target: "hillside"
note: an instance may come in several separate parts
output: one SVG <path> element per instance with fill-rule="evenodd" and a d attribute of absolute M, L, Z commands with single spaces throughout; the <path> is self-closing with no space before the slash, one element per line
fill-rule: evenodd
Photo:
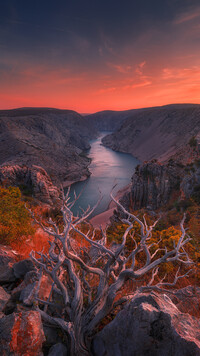
<path fill-rule="evenodd" d="M 122 124 L 120 128 L 112 134 L 106 136 L 103 140 L 104 145 L 117 151 L 130 153 L 142 161 L 146 160 L 150 160 L 155 158 L 164 161 L 175 154 L 184 147 L 187 142 L 194 136 L 198 135 L 200 128 L 200 105 L 190 104 L 172 105 L 138 110 L 133 112 Z"/>
<path fill-rule="evenodd" d="M 95 129 L 90 125 L 85 125 L 86 119 L 74 111 L 43 108 L 21 108 L 23 109 L 6 110 L 0 111 L 0 164 L 4 166 L 20 165 L 24 165 L 29 167 L 33 165 L 40 166 L 49 174 L 54 183 L 62 183 L 66 184 L 72 181 L 80 180 L 90 174 L 87 168 L 89 161 L 81 152 L 89 148 L 89 140 L 97 134 Z"/>

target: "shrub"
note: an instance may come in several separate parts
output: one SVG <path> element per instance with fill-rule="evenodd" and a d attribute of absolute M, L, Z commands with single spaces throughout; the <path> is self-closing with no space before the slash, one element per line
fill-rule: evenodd
<path fill-rule="evenodd" d="M 21 199 L 21 193 L 19 188 L 14 187 L 10 187 L 6 188 L 0 187 L 0 243 L 9 244 L 13 242 L 22 242 L 24 236 L 28 237 L 27 236 L 33 233 L 34 229 L 31 225 L 31 218 L 29 213 L 26 209 Z"/>
<path fill-rule="evenodd" d="M 197 140 L 195 136 L 192 136 L 188 143 L 189 143 L 190 147 L 191 147 L 195 148 L 197 145 Z"/>

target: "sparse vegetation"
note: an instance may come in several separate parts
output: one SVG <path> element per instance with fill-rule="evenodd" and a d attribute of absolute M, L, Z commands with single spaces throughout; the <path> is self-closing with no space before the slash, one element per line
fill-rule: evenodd
<path fill-rule="evenodd" d="M 196 148 L 197 146 L 197 140 L 195 136 L 192 136 L 188 143 L 191 148 Z"/>
<path fill-rule="evenodd" d="M 19 243 L 23 241 L 24 237 L 33 234 L 34 230 L 31 223 L 31 217 L 26 209 L 22 200 L 21 199 L 21 193 L 19 188 L 14 187 L 10 187 L 6 188 L 0 187 L 0 243 L 9 244 L 17 241 Z"/>

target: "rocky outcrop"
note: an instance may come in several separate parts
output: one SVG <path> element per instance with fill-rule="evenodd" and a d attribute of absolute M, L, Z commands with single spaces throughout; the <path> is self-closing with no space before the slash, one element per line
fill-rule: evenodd
<path fill-rule="evenodd" d="M 130 191 L 123 196 L 120 200 L 124 206 L 128 208 L 131 206 L 132 209 L 135 210 L 145 207 L 153 210 L 158 208 L 164 205 L 168 202 L 171 195 L 173 191 L 179 189 L 182 173 L 182 167 L 174 163 L 165 165 L 160 164 L 157 162 L 147 162 L 142 165 L 138 165 L 132 178 L 132 182 L 131 184 Z"/>
<path fill-rule="evenodd" d="M 60 194 L 59 188 L 54 185 L 45 170 L 41 167 L 34 165 L 30 167 L 17 165 L 13 166 L 6 166 L 4 165 L 0 167 L 0 183 L 7 185 L 18 186 L 23 188 L 24 186 L 29 192 L 29 194 L 33 195 L 35 198 L 43 202 L 51 205 L 59 202 Z"/>
<path fill-rule="evenodd" d="M 168 203 L 172 195 L 172 193 L 176 191 L 179 195 L 179 201 L 191 198 L 192 197 L 198 204 L 200 201 L 200 173 L 199 160 L 191 162 L 189 165 L 185 166 L 182 164 L 171 159 L 167 164 L 162 164 L 154 160 L 137 166 L 131 180 L 131 185 L 129 189 L 120 200 L 123 206 L 128 209 L 131 207 L 131 209 L 136 210 L 143 208 L 147 208 L 153 210 L 160 208 Z"/>
<path fill-rule="evenodd" d="M 192 136 L 198 135 L 200 131 L 200 105 L 191 105 L 181 104 L 179 105 L 171 105 L 160 107 L 143 109 L 132 112 L 117 131 L 110 135 L 104 137 L 102 141 L 104 145 L 116 151 L 130 153 L 135 157 L 142 161 L 148 161 L 156 158 L 163 162 L 167 160 L 179 150 L 186 145 Z"/>
<path fill-rule="evenodd" d="M 123 356 L 135 356 L 139 355 L 158 356 L 200 356 L 200 321 L 190 315 L 181 313 L 173 303 L 170 298 L 165 295 L 162 296 L 155 293 L 147 295 L 138 293 L 126 307 L 122 311 L 118 313 L 114 320 L 107 325 L 103 330 L 96 335 L 93 341 L 93 356 L 114 356 L 118 355 Z"/>
<path fill-rule="evenodd" d="M 8 355 L 16 356 L 21 355 L 38 356 L 42 356 L 42 345 L 45 340 L 40 313 L 37 311 L 22 311 L 24 312 L 10 314 L 0 319 L 0 351 L 1 355 Z"/>
<path fill-rule="evenodd" d="M 182 197 L 187 199 L 188 198 L 192 197 L 197 201 L 195 202 L 200 202 L 200 167 L 193 164 L 186 170 L 190 172 L 187 172 L 181 182 L 180 189 L 181 187 Z M 199 166 L 199 161 L 198 164 Z"/>

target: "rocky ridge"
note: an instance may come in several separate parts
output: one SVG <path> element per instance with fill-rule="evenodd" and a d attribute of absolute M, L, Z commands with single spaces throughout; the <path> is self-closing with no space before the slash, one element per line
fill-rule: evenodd
<path fill-rule="evenodd" d="M 116 151 L 130 153 L 142 161 L 148 161 L 153 159 L 157 159 L 161 162 L 165 162 L 172 156 L 182 149 L 192 136 L 198 136 L 200 131 L 200 105 L 181 104 L 179 105 L 171 105 L 160 107 L 144 109 L 134 112 L 124 121 L 119 129 L 112 134 L 105 136 L 102 141 L 104 145 Z"/>

